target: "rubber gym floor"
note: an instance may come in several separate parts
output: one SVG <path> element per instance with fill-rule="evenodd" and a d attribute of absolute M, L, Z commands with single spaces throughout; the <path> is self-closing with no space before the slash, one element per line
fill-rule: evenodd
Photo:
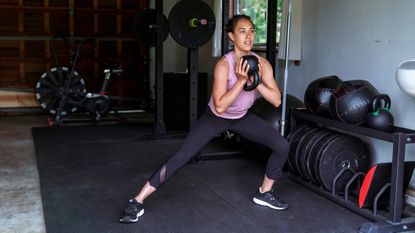
<path fill-rule="evenodd" d="M 253 153 L 238 158 L 215 160 L 205 160 L 187 164 L 175 173 L 167 183 L 145 201 L 145 213 L 136 224 L 122 224 L 118 222 L 119 216 L 129 199 L 135 195 L 140 187 L 152 173 L 178 149 L 183 138 L 156 140 L 143 140 L 142 135 L 151 135 L 153 124 L 144 122 L 129 122 L 125 124 L 84 125 L 74 125 L 55 128 L 47 127 L 32 127 L 45 224 L 47 232 L 146 232 L 150 233 L 165 232 L 247 233 L 304 232 L 357 232 L 363 223 L 369 221 L 288 179 L 281 180 L 275 188 L 276 195 L 290 204 L 290 208 L 284 211 L 276 211 L 252 203 L 252 196 L 261 183 L 265 165 L 264 158 L 259 158 Z"/>

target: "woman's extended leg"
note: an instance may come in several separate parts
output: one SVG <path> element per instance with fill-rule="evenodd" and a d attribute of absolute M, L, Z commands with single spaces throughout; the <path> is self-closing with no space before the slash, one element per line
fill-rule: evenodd
<path fill-rule="evenodd" d="M 207 110 L 197 122 L 188 135 L 177 153 L 168 159 L 168 161 L 161 166 L 151 177 L 145 184 L 135 198 L 131 199 L 127 207 L 124 211 L 119 221 L 125 223 L 137 222 L 139 217 L 144 214 L 143 201 L 154 192 L 178 169 L 182 166 L 194 156 L 196 155 L 199 150 L 211 140 L 214 136 L 228 128 L 229 121 L 216 116 L 208 110 Z"/>
<path fill-rule="evenodd" d="M 186 138 L 178 152 L 168 159 L 168 161 L 164 164 L 153 174 L 149 180 L 149 185 L 157 189 L 179 168 L 196 155 L 200 149 L 206 145 L 210 141 L 219 133 L 227 129 L 230 121 L 216 116 L 208 110 L 200 119 L 199 119 Z"/>

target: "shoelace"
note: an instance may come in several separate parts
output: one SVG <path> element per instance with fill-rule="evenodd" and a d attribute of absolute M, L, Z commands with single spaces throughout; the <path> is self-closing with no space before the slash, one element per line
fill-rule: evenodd
<path fill-rule="evenodd" d="M 266 192 L 268 193 L 265 193 L 266 197 L 269 199 L 273 201 L 279 198 L 275 198 L 270 192 Z"/>
<path fill-rule="evenodd" d="M 131 203 L 126 207 L 125 212 L 131 214 L 132 214 L 136 212 L 137 212 L 138 208 L 138 205 L 133 203 Z"/>

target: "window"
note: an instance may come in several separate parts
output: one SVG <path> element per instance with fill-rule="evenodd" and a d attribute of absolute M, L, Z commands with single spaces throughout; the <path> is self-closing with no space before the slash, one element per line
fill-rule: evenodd
<path fill-rule="evenodd" d="M 267 24 L 268 0 L 235 0 L 235 7 L 233 11 L 236 14 L 245 14 L 250 16 L 256 27 L 255 42 L 255 48 L 265 48 L 267 36 Z M 276 39 L 277 44 L 279 43 L 280 31 L 282 19 L 282 0 L 274 0 L 277 1 L 277 24 Z"/>

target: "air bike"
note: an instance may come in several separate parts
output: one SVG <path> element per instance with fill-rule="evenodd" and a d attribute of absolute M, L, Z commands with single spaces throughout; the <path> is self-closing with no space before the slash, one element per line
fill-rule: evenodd
<path fill-rule="evenodd" d="M 113 75 L 118 75 L 124 71 L 118 68 L 118 64 L 104 64 L 104 79 L 99 92 L 95 93 L 87 92 L 85 81 L 81 74 L 76 70 L 76 66 L 80 59 L 80 51 L 85 44 L 89 44 L 95 47 L 96 43 L 93 38 L 86 38 L 79 41 L 80 42 L 71 41 L 61 34 L 58 34 L 51 38 L 51 50 L 55 61 L 55 65 L 43 73 L 37 82 L 35 88 L 35 95 L 40 107 L 50 114 L 48 121 L 49 125 L 54 126 L 62 125 L 65 118 L 69 115 L 75 112 L 86 112 L 90 114 L 93 121 L 99 121 L 109 113 L 110 109 L 110 99 L 107 95 L 107 90 L 110 80 Z M 60 65 L 56 51 L 55 42 L 59 38 L 64 41 L 70 52 L 70 56 L 68 65 Z"/>

